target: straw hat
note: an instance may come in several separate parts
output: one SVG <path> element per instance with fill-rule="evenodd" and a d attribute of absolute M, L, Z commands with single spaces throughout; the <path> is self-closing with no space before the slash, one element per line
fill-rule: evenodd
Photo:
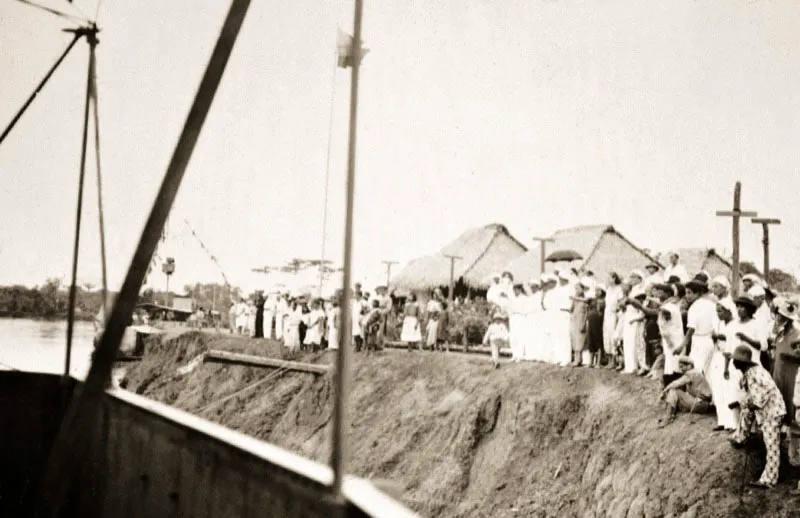
<path fill-rule="evenodd" d="M 755 365 L 755 363 L 752 359 L 752 352 L 751 348 L 745 345 L 737 346 L 732 355 L 731 359 L 734 361 L 739 361 L 751 365 Z"/>
<path fill-rule="evenodd" d="M 793 321 L 797 321 L 799 319 L 798 314 L 798 309 L 796 304 L 790 301 L 782 300 L 776 307 L 776 312 L 783 317 Z"/>

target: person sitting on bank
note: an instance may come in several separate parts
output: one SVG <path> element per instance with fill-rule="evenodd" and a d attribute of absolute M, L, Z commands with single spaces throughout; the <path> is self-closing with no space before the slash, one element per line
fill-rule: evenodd
<path fill-rule="evenodd" d="M 732 360 L 735 368 L 743 373 L 740 387 L 744 393 L 743 399 L 729 404 L 731 409 L 740 408 L 740 419 L 738 428 L 729 440 L 735 448 L 742 447 L 750 437 L 754 419 L 761 430 L 766 450 L 765 468 L 758 481 L 749 483 L 751 487 L 766 489 L 777 485 L 780 463 L 780 429 L 786 413 L 786 408 L 780 391 L 767 370 L 753 360 L 753 350 L 749 347 L 740 345 L 733 351 Z"/>
<path fill-rule="evenodd" d="M 692 359 L 681 355 L 678 359 L 679 370 L 683 373 L 681 377 L 667 385 L 661 392 L 661 398 L 667 403 L 669 414 L 659 422 L 662 427 L 672 423 L 679 411 L 700 414 L 709 413 L 711 409 L 712 395 L 710 387 L 702 370 L 696 367 Z"/>

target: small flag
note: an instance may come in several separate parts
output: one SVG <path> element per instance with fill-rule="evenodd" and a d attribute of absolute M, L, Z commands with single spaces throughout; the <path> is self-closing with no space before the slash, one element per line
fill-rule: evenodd
<path fill-rule="evenodd" d="M 353 37 L 339 29 L 338 32 L 337 42 L 338 56 L 338 66 L 342 68 L 349 68 L 353 66 Z M 359 64 L 364 57 L 370 50 L 362 47 L 361 51 L 360 51 Z"/>

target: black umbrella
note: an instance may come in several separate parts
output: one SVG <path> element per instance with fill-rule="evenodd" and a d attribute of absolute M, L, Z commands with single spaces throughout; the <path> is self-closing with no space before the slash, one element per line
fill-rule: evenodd
<path fill-rule="evenodd" d="M 582 260 L 583 258 L 580 254 L 573 250 L 559 250 L 550 254 L 545 260 L 547 262 L 560 262 L 567 261 Z"/>

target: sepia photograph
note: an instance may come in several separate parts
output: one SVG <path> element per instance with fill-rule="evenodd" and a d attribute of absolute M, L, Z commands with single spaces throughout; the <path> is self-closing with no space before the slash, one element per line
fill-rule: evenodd
<path fill-rule="evenodd" d="M 223 1 L 0 0 L 0 431 L 0 517 L 18 518 L 706 518 L 800 518 L 800 269 L 800 218 L 800 3 L 796 0 L 361 0 Z"/>

